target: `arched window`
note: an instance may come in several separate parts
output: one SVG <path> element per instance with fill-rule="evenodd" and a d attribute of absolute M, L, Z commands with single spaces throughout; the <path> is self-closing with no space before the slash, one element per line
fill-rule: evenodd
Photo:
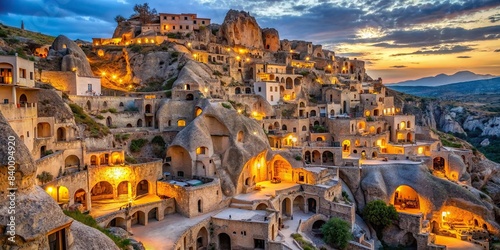
<path fill-rule="evenodd" d="M 302 131 L 307 131 L 307 127 L 305 126 L 303 126 L 302 129 Z"/>
<path fill-rule="evenodd" d="M 201 213 L 202 213 L 202 201 L 200 198 L 197 203 L 198 205 L 198 212 Z"/>

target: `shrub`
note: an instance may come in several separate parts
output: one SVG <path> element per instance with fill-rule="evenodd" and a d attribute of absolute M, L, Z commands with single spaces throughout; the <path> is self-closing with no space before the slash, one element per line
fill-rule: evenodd
<path fill-rule="evenodd" d="M 113 240 L 118 247 L 122 249 L 127 249 L 127 246 L 131 245 L 130 244 L 130 240 L 128 239 L 124 239 L 112 234 L 108 229 L 103 228 L 98 225 L 95 219 L 91 216 L 87 214 L 84 214 L 77 210 L 73 211 L 63 210 L 64 214 L 83 224 L 96 229 L 100 231 Z"/>
<path fill-rule="evenodd" d="M 115 134 L 115 140 L 121 142 L 128 140 L 130 136 L 130 134 L 122 134 L 118 133 L 120 134 Z"/>
<path fill-rule="evenodd" d="M 97 119 L 101 120 L 104 119 L 104 116 L 100 115 L 97 115 L 96 118 Z"/>
<path fill-rule="evenodd" d="M 162 146 L 166 145 L 165 144 L 165 142 L 162 136 L 156 135 L 158 136 L 156 136 L 152 139 L 151 143 L 156 144 Z"/>
<path fill-rule="evenodd" d="M 380 200 L 375 200 L 368 203 L 365 207 L 362 212 L 363 218 L 374 226 L 376 232 L 379 239 L 383 238 L 381 234 L 383 228 L 389 225 L 394 221 L 398 219 L 398 213 L 393 205 L 387 205 L 384 201 Z"/>
<path fill-rule="evenodd" d="M 90 132 L 90 136 L 93 137 L 101 137 L 108 134 L 109 133 L 109 129 L 103 125 L 96 122 L 89 116 L 87 115 L 81 107 L 73 103 L 69 104 L 69 105 L 74 115 L 75 121 L 77 123 L 86 125 L 85 130 Z"/>
<path fill-rule="evenodd" d="M 322 226 L 320 230 L 323 235 L 323 240 L 331 246 L 337 248 L 344 249 L 348 246 L 348 242 L 352 239 L 352 233 L 351 235 L 350 225 L 345 221 L 339 218 L 332 218 Z"/>
<path fill-rule="evenodd" d="M 300 161 L 302 160 L 302 156 L 298 155 L 296 155 L 295 158 L 295 160 Z"/>
<path fill-rule="evenodd" d="M 307 249 L 314 250 L 316 249 L 310 242 L 306 240 L 298 233 L 293 233 L 295 234 L 291 234 L 292 238 L 299 243 L 301 247 L 305 250 Z"/>
<path fill-rule="evenodd" d="M 213 75 L 220 77 L 222 76 L 222 73 L 216 70 L 214 70 L 213 73 Z"/>
<path fill-rule="evenodd" d="M 132 140 L 130 146 L 130 150 L 133 152 L 139 152 L 143 146 L 145 146 L 148 141 L 147 139 L 142 139 L 136 139 Z"/>
<path fill-rule="evenodd" d="M 114 108 L 112 108 L 108 109 L 109 112 L 113 114 L 116 114 L 117 112 L 118 111 Z"/>
<path fill-rule="evenodd" d="M 231 109 L 232 107 L 230 104 L 226 103 L 221 103 L 222 106 L 227 109 Z"/>
<path fill-rule="evenodd" d="M 44 184 L 53 180 L 53 175 L 50 173 L 46 171 L 43 171 L 42 173 L 36 176 L 37 179 L 43 184 Z"/>

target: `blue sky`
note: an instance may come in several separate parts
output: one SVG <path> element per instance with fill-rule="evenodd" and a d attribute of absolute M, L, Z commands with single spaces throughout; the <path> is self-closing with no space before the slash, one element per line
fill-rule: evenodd
<path fill-rule="evenodd" d="M 200 16 L 211 18 L 213 23 L 222 23 L 226 13 L 230 8 L 247 11 L 256 18 L 260 26 L 276 28 L 280 33 L 280 38 L 307 40 L 333 50 L 340 55 L 359 58 L 367 61 L 368 67 L 374 77 L 382 76 L 390 81 L 394 81 L 441 73 L 451 73 L 461 70 L 470 70 L 480 73 L 487 73 L 499 75 L 500 61 L 500 42 L 500 0 L 457 0 L 437 1 L 415 0 L 375 0 L 371 1 L 351 0 L 255 0 L 247 1 L 225 0 L 154 0 L 147 3 L 159 12 L 180 13 L 196 13 Z M 127 17 L 133 14 L 133 5 L 145 1 L 117 0 L 10 0 L 0 8 L 0 23 L 18 27 L 23 19 L 26 29 L 54 35 L 64 34 L 72 39 L 82 39 L 90 41 L 92 37 L 111 37 L 115 27 L 114 17 L 119 14 Z"/>

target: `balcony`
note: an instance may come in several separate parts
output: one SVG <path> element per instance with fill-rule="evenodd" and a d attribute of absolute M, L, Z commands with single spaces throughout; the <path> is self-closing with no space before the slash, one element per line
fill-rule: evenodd
<path fill-rule="evenodd" d="M 7 120 L 18 120 L 23 119 L 36 118 L 37 116 L 37 104 L 35 103 L 19 103 L 15 105 L 11 103 L 9 104 L 0 104 L 0 110 Z"/>

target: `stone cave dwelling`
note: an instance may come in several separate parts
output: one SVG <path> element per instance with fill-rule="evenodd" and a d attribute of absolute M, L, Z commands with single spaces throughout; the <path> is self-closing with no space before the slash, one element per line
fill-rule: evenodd
<path fill-rule="evenodd" d="M 430 129 L 422 125 L 382 83 L 382 79 L 374 79 L 367 75 L 364 61 L 338 56 L 334 52 L 307 41 L 281 40 L 277 30 L 271 28 L 261 29 L 254 18 L 245 12 L 230 10 L 222 25 L 212 25 L 209 18 L 200 18 L 195 14 L 159 14 L 155 22 L 146 24 L 133 17 L 119 24 L 112 38 L 95 38 L 90 44 L 78 44 L 61 35 L 38 56 L 61 63 L 57 69 L 38 69 L 33 62 L 17 56 L 0 56 L 0 136 L 4 142 L 12 135 L 18 144 L 16 153 L 17 225 L 14 247 L 5 249 L 119 249 L 107 236 L 64 215 L 62 210 L 77 210 L 90 215 L 104 228 L 118 228 L 137 243 L 141 241 L 146 249 L 196 250 L 203 249 L 302 249 L 290 235 L 296 232 L 319 247 L 327 248 L 319 236 L 319 228 L 332 217 L 340 218 L 349 224 L 354 237 L 349 243 L 348 249 L 376 249 L 380 240 L 359 214 L 368 202 L 379 199 L 396 208 L 400 218 L 384 231 L 384 243 L 416 249 L 447 249 L 434 241 L 437 235 L 448 236 L 488 250 L 490 238 L 500 233 L 500 227 L 495 218 L 495 205 L 471 185 L 470 169 L 474 155 L 471 150 L 445 147 Z M 154 74 L 173 72 L 170 91 L 106 93 L 104 83 L 118 85 L 123 82 L 139 85 L 145 81 L 144 72 Z M 117 56 L 125 58 L 119 63 L 127 69 L 119 76 L 91 67 L 90 61 Z M 7 204 L 8 146 L 1 144 L 1 204 Z M 0 244 L 7 247 L 7 207 L 1 206 Z M 48 82 L 56 89 L 39 87 Z M 145 140 L 146 144 L 137 150 L 137 143 Z"/>

